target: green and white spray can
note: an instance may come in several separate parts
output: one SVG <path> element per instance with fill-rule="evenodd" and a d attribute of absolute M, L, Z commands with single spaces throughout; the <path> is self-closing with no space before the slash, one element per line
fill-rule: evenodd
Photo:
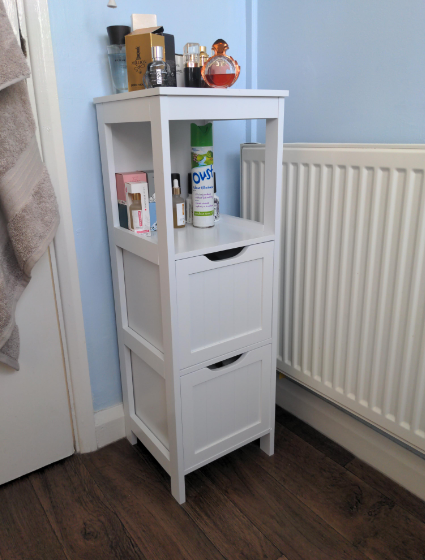
<path fill-rule="evenodd" d="M 193 226 L 201 228 L 214 227 L 214 188 L 213 165 L 213 145 L 212 122 L 201 127 L 191 122 L 191 153 L 192 193 L 193 215 Z"/>

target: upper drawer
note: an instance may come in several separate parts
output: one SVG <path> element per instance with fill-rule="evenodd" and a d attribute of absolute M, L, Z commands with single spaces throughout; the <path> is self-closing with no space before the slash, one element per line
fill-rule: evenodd
<path fill-rule="evenodd" d="M 272 332 L 273 241 L 244 247 L 237 255 L 233 256 L 226 251 L 181 260 L 176 263 L 178 314 L 179 331 L 180 365 L 181 369 L 209 360 L 258 342 L 271 338 Z M 210 260 L 218 258 L 223 260 Z"/>

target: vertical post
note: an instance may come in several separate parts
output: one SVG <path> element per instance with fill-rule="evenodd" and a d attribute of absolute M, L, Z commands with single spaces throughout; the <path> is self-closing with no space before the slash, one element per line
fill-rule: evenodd
<path fill-rule="evenodd" d="M 133 383 L 130 351 L 125 345 L 123 339 L 123 327 L 128 325 L 122 249 L 116 246 L 113 235 L 114 226 L 119 224 L 114 161 L 112 131 L 110 126 L 105 123 L 103 105 L 97 105 L 98 126 L 104 188 L 104 193 L 108 227 L 108 233 L 113 284 L 118 343 L 122 385 L 126 436 L 130 443 L 134 445 L 138 440 L 131 430 L 129 424 L 130 415 L 134 413 Z"/>
<path fill-rule="evenodd" d="M 169 131 L 169 98 L 158 95 L 151 98 L 151 125 L 153 157 L 158 227 L 158 245 L 159 261 L 164 353 L 164 367 L 166 387 L 167 417 L 169 431 L 171 492 L 175 499 L 181 504 L 185 502 L 185 490 L 182 435 L 180 381 L 177 348 L 175 337 L 178 331 L 174 237 L 171 182 L 170 138 Z"/>
<path fill-rule="evenodd" d="M 257 71 L 258 65 L 257 61 L 258 43 L 258 33 L 257 29 L 258 25 L 258 0 L 247 0 L 246 5 L 246 43 L 247 47 L 246 74 L 246 89 L 257 89 Z M 257 142 L 257 120 L 246 120 L 246 142 L 251 143 Z"/>
<path fill-rule="evenodd" d="M 278 118 L 266 120 L 265 173 L 264 225 L 273 229 L 275 235 L 274 248 L 272 327 L 273 338 L 272 347 L 272 369 L 270 393 L 271 410 L 270 417 L 271 432 L 260 439 L 260 448 L 269 455 L 273 455 L 274 451 L 275 416 L 276 384 L 277 336 L 278 306 L 279 260 L 280 253 L 281 231 L 282 191 L 282 168 L 283 146 L 284 106 L 284 98 L 278 98 Z"/>

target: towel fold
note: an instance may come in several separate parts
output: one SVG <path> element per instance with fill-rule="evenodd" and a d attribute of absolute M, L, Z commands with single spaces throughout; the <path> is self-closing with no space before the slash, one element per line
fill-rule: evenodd
<path fill-rule="evenodd" d="M 19 332 L 15 320 L 16 303 L 29 281 L 32 268 L 45 251 L 55 235 L 59 222 L 59 214 L 55 194 L 46 168 L 41 160 L 35 135 L 35 125 L 30 104 L 25 78 L 30 74 L 27 63 L 14 35 L 4 7 L 3 0 L 0 0 L 0 361 L 15 369 L 19 369 Z"/>
<path fill-rule="evenodd" d="M 28 65 L 15 37 L 4 5 L 3 0 L 0 0 L 0 45 L 1 49 L 0 54 L 0 89 L 5 88 L 21 80 L 30 76 L 30 71 Z"/>

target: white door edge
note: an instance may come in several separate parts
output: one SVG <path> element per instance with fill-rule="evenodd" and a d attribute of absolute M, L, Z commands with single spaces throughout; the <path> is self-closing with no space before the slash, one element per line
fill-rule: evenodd
<path fill-rule="evenodd" d="M 78 270 L 70 202 L 59 105 L 48 9 L 48 0 L 17 0 L 18 14 L 27 34 L 27 47 L 31 57 L 33 86 L 38 119 L 42 154 L 50 175 L 57 197 L 61 219 L 59 227 L 50 252 L 58 315 L 62 341 L 71 412 L 73 423 L 76 451 L 83 453 L 97 449 L 95 431 L 95 425 L 89 371 Z"/>

